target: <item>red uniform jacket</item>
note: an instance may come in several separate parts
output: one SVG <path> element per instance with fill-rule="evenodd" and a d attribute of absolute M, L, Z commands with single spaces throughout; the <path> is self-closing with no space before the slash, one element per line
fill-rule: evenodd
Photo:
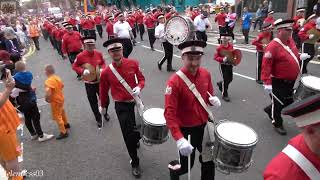
<path fill-rule="evenodd" d="M 54 34 L 53 32 L 57 29 L 56 26 L 52 25 L 50 29 L 48 30 L 50 30 L 49 33 L 52 37 Z"/>
<path fill-rule="evenodd" d="M 137 23 L 138 24 L 143 24 L 144 16 L 142 13 L 136 13 L 135 16 Z"/>
<path fill-rule="evenodd" d="M 300 167 L 289 157 L 284 153 L 280 152 L 277 156 L 273 158 L 269 164 L 267 166 L 263 174 L 264 180 L 310 180 L 310 179 Z M 308 159 L 314 166 L 319 172 L 320 170 L 320 159 L 317 155 L 313 153 L 307 145 L 302 134 L 300 134 L 290 140 L 289 144 L 294 147 Z"/>
<path fill-rule="evenodd" d="M 274 17 L 270 16 L 267 16 L 264 21 L 263 23 L 271 23 L 273 25 L 275 21 Z"/>
<path fill-rule="evenodd" d="M 62 50 L 63 54 L 66 54 L 72 52 L 80 52 L 81 48 L 82 48 L 82 44 L 81 37 L 80 33 L 76 31 L 72 31 L 74 32 L 64 34 L 63 38 L 62 39 Z"/>
<path fill-rule="evenodd" d="M 183 80 L 176 74 L 173 74 L 168 81 L 165 93 L 165 110 L 164 114 L 168 128 L 169 128 L 174 139 L 178 140 L 184 136 L 181 132 L 180 127 L 192 127 L 201 125 L 207 122 L 208 118 L 208 114 L 205 110 L 201 105 L 198 100 L 190 90 Z M 186 68 L 182 68 L 180 69 L 189 79 L 195 86 L 199 92 L 206 103 L 210 105 L 208 92 L 214 96 L 214 92 L 212 84 L 210 73 L 204 68 L 200 67 L 197 72 L 195 76 L 188 72 Z"/>
<path fill-rule="evenodd" d="M 48 23 L 47 28 L 47 30 L 49 34 L 50 36 L 54 27 L 52 24 Z"/>
<path fill-rule="evenodd" d="M 68 22 L 74 26 L 76 26 L 77 22 L 77 20 L 73 18 L 70 18 L 70 20 Z"/>
<path fill-rule="evenodd" d="M 87 29 L 87 25 L 88 26 L 85 18 L 81 18 L 80 20 L 80 24 L 83 30 L 84 28 L 84 30 Z"/>
<path fill-rule="evenodd" d="M 144 23 L 148 29 L 154 29 L 155 28 L 155 24 L 157 21 L 158 20 L 154 19 L 152 15 L 150 16 L 146 16 L 144 20 Z"/>
<path fill-rule="evenodd" d="M 96 25 L 101 25 L 102 23 L 102 17 L 100 16 L 95 16 L 94 19 Z"/>
<path fill-rule="evenodd" d="M 306 23 L 303 27 L 299 32 L 298 34 L 301 40 L 304 41 L 308 40 L 309 38 L 309 34 L 306 33 L 311 29 L 316 28 L 316 25 L 314 21 L 309 21 L 311 22 Z"/>
<path fill-rule="evenodd" d="M 111 94 L 114 101 L 128 101 L 133 100 L 133 99 L 132 95 L 128 93 L 126 89 L 123 86 L 118 80 L 111 70 L 109 66 L 102 71 L 100 79 L 100 98 L 101 106 L 104 107 L 108 104 L 105 103 L 108 102 L 108 94 L 110 87 L 111 89 Z M 119 68 L 113 61 L 112 63 L 115 68 L 122 77 L 128 84 L 131 88 L 138 86 L 142 89 L 144 88 L 145 84 L 145 79 L 142 73 L 139 68 L 139 64 L 138 61 L 130 59 L 123 58 L 122 63 Z M 135 78 L 135 74 L 138 80 L 138 84 L 137 85 Z"/>
<path fill-rule="evenodd" d="M 199 14 L 200 16 L 200 12 L 198 11 L 192 11 L 191 19 L 194 20 Z"/>
<path fill-rule="evenodd" d="M 286 80 L 290 80 L 294 81 L 297 77 L 300 72 L 300 69 L 299 62 L 297 62 L 296 61 L 279 43 L 274 40 L 272 40 L 268 45 L 265 50 L 264 56 L 262 61 L 262 65 L 261 78 L 264 82 L 264 84 L 269 85 L 271 85 L 271 78 L 274 77 L 280 79 Z M 288 46 L 295 55 L 300 62 L 298 51 L 294 42 L 292 38 L 285 43 L 282 43 L 287 46 Z"/>
<path fill-rule="evenodd" d="M 293 30 L 295 31 L 299 31 L 300 29 L 300 24 L 298 22 L 299 19 L 303 18 L 303 16 L 294 16 L 293 21 L 294 19 Z"/>
<path fill-rule="evenodd" d="M 127 18 L 127 22 L 128 22 L 131 28 L 134 28 L 134 25 L 136 21 L 135 17 L 132 15 Z"/>
<path fill-rule="evenodd" d="M 223 28 L 226 24 L 225 20 L 227 16 L 225 13 L 220 13 L 218 14 L 217 14 L 215 18 L 215 22 L 219 23 L 218 24 L 218 26 L 223 26 Z"/>
<path fill-rule="evenodd" d="M 262 32 L 260 33 L 259 33 L 257 38 L 253 40 L 252 44 L 256 46 L 256 50 L 259 52 L 264 52 L 263 44 L 262 41 L 263 39 L 267 39 L 270 43 L 272 35 L 271 32 Z"/>
<path fill-rule="evenodd" d="M 59 29 L 55 27 L 56 28 L 52 29 L 51 34 L 54 39 L 57 40 L 57 38 L 55 37 L 57 37 L 59 33 Z"/>
<path fill-rule="evenodd" d="M 174 12 L 169 12 L 165 14 L 165 19 L 168 20 L 172 17 L 175 16 L 179 15 L 177 12 L 173 13 Z"/>
<path fill-rule="evenodd" d="M 106 24 L 106 32 L 107 32 L 109 36 L 114 35 L 113 27 L 114 23 L 110 21 Z"/>
<path fill-rule="evenodd" d="M 220 63 L 224 63 L 223 60 L 225 56 L 224 57 L 221 53 L 222 50 L 226 50 L 231 51 L 233 50 L 233 45 L 229 43 L 228 44 L 225 48 L 223 45 L 220 45 L 217 49 L 217 51 L 214 56 L 214 60 L 215 60 Z"/>
<path fill-rule="evenodd" d="M 94 52 L 89 52 L 86 50 L 84 50 L 84 51 L 78 54 L 75 61 L 72 66 L 72 69 L 78 74 L 83 74 L 84 68 L 82 67 L 81 66 L 86 63 L 91 64 L 95 69 L 97 65 L 101 66 L 104 70 L 105 66 L 105 63 L 103 58 L 103 54 L 100 52 L 96 50 L 92 51 Z"/>
<path fill-rule="evenodd" d="M 95 20 L 93 19 L 87 19 L 86 23 L 87 21 L 87 28 L 90 30 L 94 30 L 95 28 Z"/>

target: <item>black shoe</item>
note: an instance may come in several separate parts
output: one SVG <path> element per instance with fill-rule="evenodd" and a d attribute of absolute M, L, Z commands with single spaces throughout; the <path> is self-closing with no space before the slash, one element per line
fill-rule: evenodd
<path fill-rule="evenodd" d="M 64 125 L 66 129 L 70 129 L 71 127 L 69 123 L 68 123 Z"/>
<path fill-rule="evenodd" d="M 136 148 L 139 149 L 140 147 L 140 143 L 139 141 L 136 145 Z"/>
<path fill-rule="evenodd" d="M 155 51 L 153 47 L 152 46 L 151 51 Z"/>
<path fill-rule="evenodd" d="M 263 84 L 263 81 L 259 80 L 257 80 L 255 81 L 259 84 Z"/>
<path fill-rule="evenodd" d="M 107 112 L 104 116 L 105 120 L 108 121 L 110 120 L 110 117 Z"/>
<path fill-rule="evenodd" d="M 141 176 L 141 170 L 140 166 L 136 166 L 138 167 L 132 167 L 132 173 L 135 178 L 140 178 Z"/>
<path fill-rule="evenodd" d="M 271 108 L 269 112 L 268 109 L 269 108 L 264 108 L 264 111 L 268 116 L 271 121 L 273 120 L 272 117 Z"/>
<path fill-rule="evenodd" d="M 227 96 L 222 96 L 222 99 L 227 102 L 230 102 L 230 98 Z"/>
<path fill-rule="evenodd" d="M 68 133 L 66 132 L 65 134 L 61 133 L 60 134 L 57 138 L 56 136 L 56 140 L 60 140 L 68 137 Z"/>
<path fill-rule="evenodd" d="M 158 64 L 158 68 L 161 72 L 162 68 L 161 65 L 158 61 L 157 66 Z"/>
<path fill-rule="evenodd" d="M 219 89 L 221 93 L 222 91 L 222 82 L 217 82 L 218 89 Z"/>
<path fill-rule="evenodd" d="M 285 136 L 283 135 L 287 135 L 287 131 L 282 127 L 274 127 L 275 131 L 279 134 Z"/>
<path fill-rule="evenodd" d="M 168 67 L 167 72 L 175 72 L 177 70 L 170 68 L 169 69 Z"/>
<path fill-rule="evenodd" d="M 102 126 L 102 122 L 97 122 L 98 129 L 99 128 L 103 127 Z"/>

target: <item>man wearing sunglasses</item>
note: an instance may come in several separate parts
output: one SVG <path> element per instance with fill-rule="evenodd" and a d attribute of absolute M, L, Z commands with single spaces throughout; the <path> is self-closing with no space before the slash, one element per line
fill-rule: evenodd
<path fill-rule="evenodd" d="M 293 88 L 296 80 L 300 72 L 300 60 L 305 60 L 310 58 L 310 54 L 302 53 L 299 58 L 298 50 L 292 38 L 292 26 L 294 22 L 293 20 L 278 20 L 274 25 L 277 31 L 276 37 L 269 43 L 265 50 L 265 53 L 262 62 L 262 66 L 261 79 L 264 83 L 264 88 L 267 93 L 271 95 L 272 101 L 271 105 L 267 106 L 264 110 L 268 115 L 275 129 L 275 131 L 281 135 L 286 135 L 286 131 L 283 126 L 283 120 L 281 116 L 281 110 L 286 106 L 293 102 Z"/>

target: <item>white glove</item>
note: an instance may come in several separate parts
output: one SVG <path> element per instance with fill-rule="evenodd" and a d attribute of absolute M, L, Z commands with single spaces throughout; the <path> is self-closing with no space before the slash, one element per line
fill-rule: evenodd
<path fill-rule="evenodd" d="M 266 93 L 271 94 L 272 92 L 272 85 L 264 85 L 264 89 Z"/>
<path fill-rule="evenodd" d="M 223 60 L 223 62 L 227 62 L 228 58 L 226 57 L 224 57 Z"/>
<path fill-rule="evenodd" d="M 309 39 L 312 39 L 314 36 L 314 34 L 310 34 L 309 37 Z"/>
<path fill-rule="evenodd" d="M 138 96 L 140 94 L 141 90 L 142 89 L 138 86 L 134 88 L 133 89 L 133 94 L 131 95 L 135 96 Z"/>
<path fill-rule="evenodd" d="M 99 106 L 99 110 L 100 114 L 105 115 L 106 113 L 106 108 Z"/>
<path fill-rule="evenodd" d="M 192 152 L 194 148 L 185 138 L 183 138 L 179 139 L 176 143 L 177 143 L 177 147 L 179 150 L 181 154 L 181 155 L 186 156 L 190 155 Z"/>
<path fill-rule="evenodd" d="M 302 53 L 300 56 L 300 59 L 303 61 L 311 57 L 310 55 L 306 53 Z"/>
<path fill-rule="evenodd" d="M 221 103 L 218 97 L 216 96 L 211 96 L 209 97 L 209 101 L 213 106 L 218 107 L 222 106 L 221 105 Z"/>
<path fill-rule="evenodd" d="M 83 72 L 83 76 L 84 74 L 85 76 L 90 74 L 90 71 L 87 69 L 86 68 Z"/>

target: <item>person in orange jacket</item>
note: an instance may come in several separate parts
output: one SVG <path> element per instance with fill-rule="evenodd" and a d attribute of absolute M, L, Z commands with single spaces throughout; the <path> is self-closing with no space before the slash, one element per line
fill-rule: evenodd
<path fill-rule="evenodd" d="M 32 22 L 30 23 L 28 33 L 29 31 L 29 35 L 33 41 L 37 50 L 40 50 L 39 43 L 40 29 L 38 25 L 35 20 L 34 21 L 30 21 Z"/>
<path fill-rule="evenodd" d="M 70 124 L 68 122 L 66 114 L 64 108 L 64 98 L 63 91 L 64 85 L 60 77 L 55 74 L 55 70 L 53 66 L 51 65 L 46 65 L 45 70 L 46 75 L 48 78 L 45 82 L 45 89 L 46 93 L 45 98 L 48 103 L 50 103 L 52 112 L 53 119 L 55 120 L 59 127 L 60 133 L 61 134 L 55 138 L 58 140 L 63 139 L 68 137 L 68 133 L 66 129 L 70 128 Z"/>
<path fill-rule="evenodd" d="M 20 120 L 16 110 L 9 100 L 9 97 L 11 93 L 13 88 L 15 87 L 15 83 L 9 71 L 5 73 L 6 78 L 4 81 L 5 86 L 5 90 L 0 94 L 0 163 L 6 172 L 8 177 L 13 180 L 22 180 L 23 178 L 22 176 L 16 175 L 21 173 L 18 161 L 18 157 L 20 154 L 20 147 L 19 147 L 16 135 L 16 129 L 20 124 Z"/>

